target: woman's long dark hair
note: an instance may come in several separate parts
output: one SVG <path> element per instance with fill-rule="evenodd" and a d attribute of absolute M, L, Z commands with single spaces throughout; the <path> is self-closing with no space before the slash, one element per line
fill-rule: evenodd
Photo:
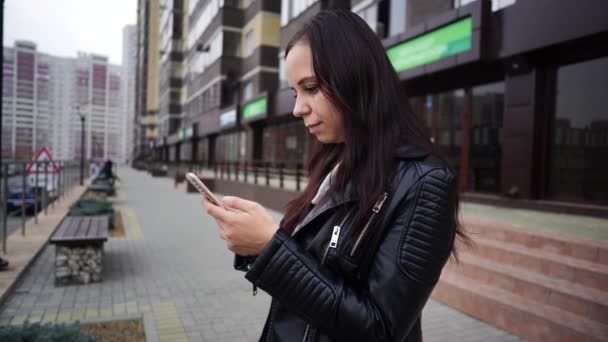
<path fill-rule="evenodd" d="M 355 235 L 361 230 L 363 220 L 369 216 L 375 203 L 388 187 L 395 164 L 395 149 L 400 146 L 414 145 L 423 150 L 432 151 L 430 140 L 418 116 L 413 113 L 395 72 L 378 37 L 358 15 L 346 10 L 330 10 L 320 12 L 296 33 L 286 48 L 286 56 L 296 43 L 307 43 L 311 50 L 314 74 L 321 90 L 337 109 L 343 118 L 346 142 L 339 144 L 316 144 L 308 161 L 309 183 L 301 195 L 288 204 L 282 226 L 291 232 L 311 209 L 311 202 L 324 178 L 337 163 L 341 162 L 335 180 L 327 194 L 344 193 L 348 183 L 352 183 L 352 190 L 359 206 L 359 214 L 355 221 Z"/>

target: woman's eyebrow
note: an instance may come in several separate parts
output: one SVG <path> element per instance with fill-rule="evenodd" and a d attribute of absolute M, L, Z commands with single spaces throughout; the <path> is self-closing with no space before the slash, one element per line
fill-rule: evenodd
<path fill-rule="evenodd" d="M 306 77 L 305 77 L 301 79 L 300 80 L 300 81 L 296 84 L 301 85 L 306 82 L 312 80 L 313 80 L 314 82 L 315 78 L 314 76 L 308 76 Z"/>

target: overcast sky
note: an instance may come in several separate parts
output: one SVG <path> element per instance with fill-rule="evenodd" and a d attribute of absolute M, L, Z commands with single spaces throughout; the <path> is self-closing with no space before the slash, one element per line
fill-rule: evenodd
<path fill-rule="evenodd" d="M 109 57 L 111 63 L 120 65 L 122 58 L 122 30 L 125 25 L 136 24 L 137 0 L 6 0 L 4 15 L 4 46 L 13 46 L 15 40 L 29 40 L 36 43 L 38 51 L 62 57 L 76 57 L 78 51 L 100 54 Z"/>

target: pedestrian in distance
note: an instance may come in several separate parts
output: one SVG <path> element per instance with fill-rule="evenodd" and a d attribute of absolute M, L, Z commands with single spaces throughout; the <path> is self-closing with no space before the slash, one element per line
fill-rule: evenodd
<path fill-rule="evenodd" d="M 203 206 L 218 224 L 220 237 L 236 255 L 235 268 L 246 271 L 245 278 L 273 298 L 260 341 L 422 341 L 421 313 L 449 257 L 454 253 L 455 238 L 459 236 L 466 240 L 457 220 L 458 197 L 455 173 L 433 150 L 430 140 L 419 119 L 411 110 L 397 76 L 378 37 L 358 15 L 344 10 L 321 11 L 296 33 L 286 48 L 285 59 L 288 83 L 295 96 L 294 116 L 300 119 L 318 142 L 308 162 L 309 184 L 288 206 L 279 225 L 259 203 L 231 196 L 224 197 L 225 209 L 203 198 Z"/>
<path fill-rule="evenodd" d="M 4 259 L 5 258 L 0 257 L 0 271 L 2 271 L 8 269 L 9 264 L 8 260 Z"/>

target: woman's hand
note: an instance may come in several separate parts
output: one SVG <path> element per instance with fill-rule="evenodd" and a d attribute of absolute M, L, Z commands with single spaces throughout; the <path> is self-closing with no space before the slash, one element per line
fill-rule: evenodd
<path fill-rule="evenodd" d="M 226 241 L 228 249 L 239 255 L 247 256 L 258 255 L 270 240 L 278 229 L 278 225 L 272 216 L 259 203 L 231 196 L 224 197 L 223 203 L 230 209 L 227 210 L 210 202 L 203 196 L 202 202 L 207 211 L 216 221 L 220 228 L 220 238 Z"/>

